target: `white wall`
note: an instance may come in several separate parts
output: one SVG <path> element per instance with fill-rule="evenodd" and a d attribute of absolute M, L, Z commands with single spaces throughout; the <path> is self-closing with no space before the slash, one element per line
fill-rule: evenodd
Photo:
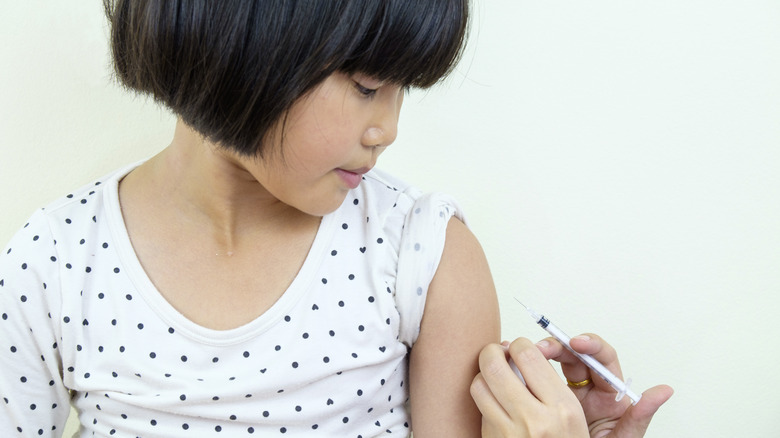
<path fill-rule="evenodd" d="M 406 102 L 398 141 L 383 158 L 382 167 L 426 189 L 447 191 L 461 200 L 489 258 L 501 298 L 504 338 L 544 336 L 511 297 L 536 306 L 569 332 L 594 331 L 608 338 L 620 351 L 624 370 L 640 391 L 660 382 L 674 386 L 677 394 L 657 415 L 648 437 L 683 436 L 687 437 L 778 436 L 780 356 L 776 348 L 780 327 L 780 124 L 780 2 L 740 0 L 570 1 L 478 0 L 469 53 L 452 79 L 434 91 L 412 94 Z M 125 163 L 146 157 L 168 144 L 173 118 L 151 104 L 125 94 L 111 83 L 100 1 L 4 1 L 0 11 L 0 241 L 6 242 L 36 207 Z"/>

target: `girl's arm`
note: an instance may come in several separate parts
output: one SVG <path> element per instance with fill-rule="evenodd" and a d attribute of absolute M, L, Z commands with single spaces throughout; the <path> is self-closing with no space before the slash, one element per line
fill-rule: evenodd
<path fill-rule="evenodd" d="M 479 371 L 478 360 L 480 350 L 487 344 L 498 342 L 500 335 L 500 321 L 496 292 L 485 256 L 476 238 L 460 220 L 454 219 L 448 223 L 444 250 L 437 270 L 429 288 L 419 336 L 411 351 L 410 362 L 410 388 L 412 423 L 415 438 L 424 438 L 433 436 L 462 437 L 480 436 L 481 415 L 470 394 L 470 384 Z"/>

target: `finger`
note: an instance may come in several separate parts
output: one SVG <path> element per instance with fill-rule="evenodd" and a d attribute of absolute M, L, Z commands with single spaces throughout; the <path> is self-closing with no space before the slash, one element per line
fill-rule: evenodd
<path fill-rule="evenodd" d="M 553 360 L 560 363 L 565 377 L 572 382 L 576 382 L 583 381 L 591 377 L 591 373 L 588 367 L 583 364 L 576 356 L 567 349 L 555 338 L 549 337 L 538 342 L 537 347 L 548 360 Z"/>
<path fill-rule="evenodd" d="M 510 417 L 501 405 L 496 399 L 489 387 L 482 374 L 480 372 L 473 380 L 470 389 L 470 393 L 478 408 L 484 418 L 488 419 L 490 423 L 498 423 L 511 421 Z"/>
<path fill-rule="evenodd" d="M 600 336 L 590 333 L 579 335 L 571 339 L 570 346 L 579 353 L 591 355 L 606 366 L 612 363 L 618 364 L 618 358 L 616 350 Z"/>
<path fill-rule="evenodd" d="M 649 389 L 644 392 L 639 402 L 635 405 L 630 407 L 621 418 L 612 432 L 608 434 L 594 434 L 591 436 L 598 437 L 608 436 L 612 438 L 635 438 L 644 436 L 647 429 L 653 416 L 661 406 L 672 396 L 674 392 L 672 388 L 666 385 L 660 385 Z"/>
<path fill-rule="evenodd" d="M 509 352 L 515 364 L 525 379 L 529 391 L 538 400 L 544 403 L 555 402 L 559 401 L 564 397 L 570 396 L 570 391 L 565 391 L 565 387 L 556 372 L 552 367 L 536 345 L 523 338 L 519 338 L 510 344 Z"/>
<path fill-rule="evenodd" d="M 596 334 L 584 334 L 571 338 L 570 347 L 579 353 L 589 355 L 598 361 L 617 377 L 622 380 L 622 374 L 615 349 Z M 557 341 L 549 350 L 550 358 L 559 362 L 564 375 L 569 381 L 577 382 L 591 379 L 595 386 L 606 391 L 611 391 L 609 384 L 586 366 L 580 359 L 565 348 Z"/>
<path fill-rule="evenodd" d="M 616 350 L 599 336 L 591 333 L 586 333 L 575 337 L 571 339 L 570 346 L 576 351 L 582 354 L 586 354 L 591 356 L 603 365 L 618 378 L 623 380 L 623 377 Z M 606 391 L 612 391 L 611 386 L 604 380 L 594 373 L 590 373 L 595 386 Z M 566 372 L 562 363 L 562 368 L 564 371 L 565 376 Z"/>
<path fill-rule="evenodd" d="M 522 411 L 522 404 L 531 402 L 532 397 L 520 380 L 511 369 L 508 363 L 505 348 L 496 344 L 490 344 L 483 348 L 479 356 L 480 374 L 485 387 L 475 389 L 479 390 L 488 391 L 500 406 L 507 412 L 509 416 L 513 416 L 518 412 Z"/>

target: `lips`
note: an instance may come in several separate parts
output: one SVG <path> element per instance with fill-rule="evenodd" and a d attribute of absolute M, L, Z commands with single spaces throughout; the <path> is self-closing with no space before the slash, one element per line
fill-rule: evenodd
<path fill-rule="evenodd" d="M 336 169 L 335 171 L 346 185 L 351 189 L 357 188 L 361 181 L 363 176 L 363 174 L 367 173 L 370 169 L 369 167 L 364 167 L 362 168 L 349 170 L 341 169 Z"/>

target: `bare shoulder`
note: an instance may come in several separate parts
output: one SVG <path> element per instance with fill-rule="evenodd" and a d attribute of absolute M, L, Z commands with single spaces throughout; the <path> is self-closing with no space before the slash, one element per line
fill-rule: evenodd
<path fill-rule="evenodd" d="M 446 242 L 440 263 L 429 289 L 419 339 L 412 349 L 410 364 L 410 385 L 413 426 L 416 437 L 443 436 L 442 426 L 448 428 L 445 436 L 479 436 L 481 417 L 470 395 L 469 386 L 478 372 L 478 356 L 481 349 L 488 343 L 498 342 L 500 334 L 500 320 L 495 288 L 485 255 L 476 237 L 460 220 L 454 218 L 449 221 L 446 234 Z"/>

